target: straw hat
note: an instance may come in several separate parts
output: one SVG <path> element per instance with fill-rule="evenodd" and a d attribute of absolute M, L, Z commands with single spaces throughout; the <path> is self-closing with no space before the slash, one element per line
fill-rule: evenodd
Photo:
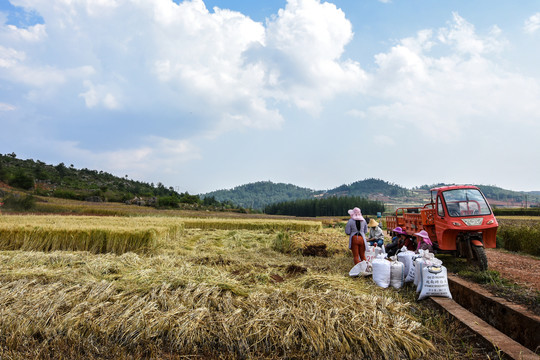
<path fill-rule="evenodd" d="M 357 207 L 347 211 L 353 220 L 364 220 L 364 218 L 362 215 L 361 210 Z"/>
<path fill-rule="evenodd" d="M 370 219 L 370 221 L 368 225 L 368 227 L 375 227 L 379 225 L 379 223 L 373 219 Z"/>

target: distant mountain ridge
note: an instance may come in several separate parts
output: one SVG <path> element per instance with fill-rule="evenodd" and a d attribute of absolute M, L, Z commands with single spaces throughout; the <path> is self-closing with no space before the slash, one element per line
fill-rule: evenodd
<path fill-rule="evenodd" d="M 203 205 L 214 206 L 217 201 L 228 208 L 239 207 L 261 210 L 269 204 L 305 199 L 348 196 L 362 197 L 367 199 L 380 201 L 387 205 L 420 204 L 430 200 L 429 189 L 434 187 L 453 184 L 444 184 L 424 185 L 410 189 L 380 179 L 370 178 L 338 186 L 329 190 L 315 190 L 290 184 L 263 181 L 241 185 L 229 190 L 220 190 L 198 195 L 191 195 L 187 193 L 179 193 L 171 187 L 167 187 L 159 181 L 156 185 L 128 179 L 128 176 L 120 177 L 101 171 L 86 169 L 76 169 L 73 165 L 67 166 L 63 163 L 53 166 L 37 160 L 16 158 L 16 153 L 0 155 L 0 184 L 7 184 L 14 187 L 31 191 L 38 195 L 84 200 L 118 202 L 131 201 L 138 198 L 169 198 L 184 203 L 200 203 L 198 196 L 204 199 Z M 518 192 L 490 185 L 478 185 L 493 206 L 523 207 L 538 206 L 540 199 L 540 191 Z M 0 191 L 0 196 L 6 193 Z"/>
<path fill-rule="evenodd" d="M 278 202 L 292 201 L 301 199 L 320 198 L 335 196 L 358 196 L 373 200 L 378 200 L 388 204 L 396 203 L 401 204 L 407 203 L 416 204 L 427 202 L 430 196 L 429 189 L 434 187 L 455 184 L 442 184 L 424 185 L 411 189 L 379 179 L 370 178 L 358 181 L 349 184 L 345 184 L 329 190 L 316 190 L 283 183 L 274 183 L 270 181 L 264 181 L 246 184 L 227 190 L 219 190 L 199 195 L 203 197 L 212 197 L 219 201 L 229 201 L 241 207 L 263 210 L 265 206 Z M 540 191 L 526 192 L 520 192 L 504 189 L 490 185 L 477 185 L 489 200 L 490 204 L 497 206 L 524 206 L 537 205 L 540 201 Z"/>

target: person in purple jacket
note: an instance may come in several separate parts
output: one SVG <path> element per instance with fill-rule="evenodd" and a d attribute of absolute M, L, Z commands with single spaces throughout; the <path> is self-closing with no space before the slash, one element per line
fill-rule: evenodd
<path fill-rule="evenodd" d="M 349 247 L 353 254 L 353 260 L 355 265 L 361 261 L 366 261 L 365 252 L 367 247 L 366 236 L 367 228 L 367 224 L 359 208 L 355 207 L 354 209 L 348 210 L 348 212 L 351 217 L 348 221 L 345 228 L 345 232 L 349 237 Z"/>

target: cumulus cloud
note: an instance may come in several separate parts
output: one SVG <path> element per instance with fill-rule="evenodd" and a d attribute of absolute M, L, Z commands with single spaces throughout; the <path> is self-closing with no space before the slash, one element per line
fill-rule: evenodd
<path fill-rule="evenodd" d="M 513 121 L 524 124 L 531 124 L 540 117 L 540 107 L 534 99 L 540 97 L 540 86 L 536 80 L 501 68 L 496 61 L 496 55 L 506 44 L 499 31 L 495 27 L 486 35 L 479 35 L 474 27 L 458 14 L 454 14 L 452 22 L 447 26 L 436 31 L 426 30 L 418 32 L 416 37 L 403 39 L 387 52 L 375 55 L 375 60 L 378 67 L 369 90 L 381 100 L 381 104 L 370 106 L 366 112 L 368 117 L 404 128 L 411 127 L 425 136 L 448 142 L 452 141 L 465 130 L 474 125 L 483 124 L 488 127 L 499 121 Z"/>
<path fill-rule="evenodd" d="M 47 84 L 63 84 L 63 96 L 89 109 L 149 108 L 154 105 L 150 98 L 167 99 L 170 111 L 199 112 L 214 128 L 227 129 L 237 127 L 276 128 L 283 122 L 283 116 L 269 103 L 277 101 L 291 102 L 301 108 L 317 112 L 322 102 L 342 92 L 357 88 L 365 75 L 356 62 L 340 58 L 352 36 L 351 24 L 335 5 L 314 0 L 293 0 L 265 25 L 254 21 L 239 12 L 216 8 L 210 13 L 202 0 L 185 1 L 178 4 L 170 0 L 117 1 L 83 0 L 74 2 L 41 0 L 12 0 L 13 4 L 38 13 L 45 21 L 25 29 L 9 25 L 2 26 L 1 35 L 10 46 L 0 49 L 0 66 L 14 68 L 3 79 L 29 87 Z M 72 69 L 94 69 L 78 77 L 72 75 Z"/>
<path fill-rule="evenodd" d="M 524 31 L 527 33 L 531 34 L 535 33 L 539 28 L 540 30 L 540 12 L 533 15 L 526 20 L 524 26 Z"/>
<path fill-rule="evenodd" d="M 281 100 L 294 102 L 298 107 L 316 113 L 320 111 L 322 102 L 340 93 L 360 91 L 367 77 L 359 64 L 351 60 L 341 58 L 346 46 L 353 37 L 352 27 L 342 10 L 329 3 L 321 3 L 317 0 L 289 0 L 285 9 L 281 9 L 276 16 L 268 21 L 264 43 L 252 46 L 251 50 L 247 52 L 246 59 L 264 78 L 266 88 L 271 97 Z"/>

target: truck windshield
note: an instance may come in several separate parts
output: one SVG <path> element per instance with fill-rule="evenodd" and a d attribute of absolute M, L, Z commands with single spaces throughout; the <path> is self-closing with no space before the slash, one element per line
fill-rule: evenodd
<path fill-rule="evenodd" d="M 443 192 L 443 196 L 446 204 L 449 216 L 456 217 L 480 215 L 488 215 L 492 213 L 484 197 L 480 191 L 476 189 L 456 189 Z"/>

